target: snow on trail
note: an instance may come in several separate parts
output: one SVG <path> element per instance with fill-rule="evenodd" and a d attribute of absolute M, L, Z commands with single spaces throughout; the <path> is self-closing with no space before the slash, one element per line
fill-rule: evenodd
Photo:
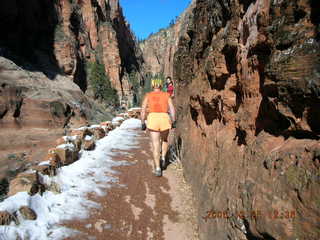
<path fill-rule="evenodd" d="M 21 192 L 13 196 L 6 199 L 0 203 L 0 211 L 7 211 L 11 213 L 22 206 L 28 206 L 35 211 L 37 215 L 37 219 L 33 221 L 29 220 L 24 220 L 18 215 L 21 224 L 16 225 L 12 222 L 10 226 L 0 226 L 0 240 L 17 239 L 17 238 L 34 240 L 57 239 L 62 239 L 75 233 L 74 230 L 59 226 L 61 222 L 75 218 L 87 218 L 91 208 L 99 208 L 99 204 L 86 198 L 87 194 L 93 192 L 101 196 L 105 194 L 103 190 L 111 185 L 109 183 L 118 181 L 115 177 L 106 176 L 105 172 L 115 173 L 111 167 L 129 163 L 125 161 L 112 161 L 111 156 L 115 154 L 111 149 L 123 150 L 127 150 L 138 147 L 135 140 L 136 132 L 132 129 L 140 127 L 140 120 L 134 119 L 130 119 L 123 122 L 121 126 L 109 132 L 109 135 L 97 141 L 95 150 L 91 151 L 81 151 L 80 159 L 72 164 L 59 169 L 57 176 L 51 177 L 43 176 L 46 183 L 57 183 L 60 187 L 61 193 L 55 193 L 48 191 L 44 192 L 42 196 L 38 194 L 31 196 L 25 192 Z"/>

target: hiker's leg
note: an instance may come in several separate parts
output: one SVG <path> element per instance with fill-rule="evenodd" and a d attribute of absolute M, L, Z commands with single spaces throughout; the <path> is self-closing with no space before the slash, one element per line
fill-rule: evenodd
<path fill-rule="evenodd" d="M 154 164 L 155 168 L 160 168 L 160 132 L 152 131 L 150 131 L 150 135 L 152 143 L 153 149 Z"/>
<path fill-rule="evenodd" d="M 161 154 L 162 159 L 165 159 L 166 154 L 168 150 L 168 142 L 169 128 L 168 130 L 162 131 L 160 135 L 162 142 L 162 156 Z"/>

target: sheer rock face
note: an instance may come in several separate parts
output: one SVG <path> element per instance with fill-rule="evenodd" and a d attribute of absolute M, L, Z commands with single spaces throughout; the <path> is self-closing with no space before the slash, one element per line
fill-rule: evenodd
<path fill-rule="evenodd" d="M 195 4 L 193 0 L 191 5 L 184 11 L 176 22 L 167 28 L 161 30 L 157 33 L 153 34 L 139 44 L 141 50 L 142 50 L 144 59 L 146 64 L 146 71 L 153 74 L 160 73 L 164 73 L 165 76 L 173 76 L 173 62 L 174 54 L 177 49 L 179 39 L 182 35 L 186 33 L 186 28 L 188 20 L 192 14 L 192 10 Z"/>
<path fill-rule="evenodd" d="M 239 0 L 198 0 L 186 32 L 180 39 L 174 59 L 174 79 L 178 82 L 175 102 L 178 113 L 177 139 L 182 148 L 182 159 L 187 179 L 192 185 L 195 196 L 198 201 L 200 235 L 201 239 L 251 239 L 319 239 L 320 205 L 319 191 L 320 143 L 320 66 L 319 1 L 307 0 L 277 1 L 265 0 L 249 1 Z"/>
<path fill-rule="evenodd" d="M 0 40 L 0 46 L 14 54 L 19 58 L 22 56 L 28 61 L 36 65 L 42 72 L 51 73 L 50 78 L 54 78 L 56 74 L 61 73 L 70 76 L 73 81 L 85 92 L 90 84 L 87 81 L 86 74 L 85 63 L 98 60 L 105 65 L 105 69 L 109 76 L 113 86 L 118 92 L 120 96 L 132 94 L 127 78 L 125 77 L 125 73 L 129 73 L 133 70 L 140 71 L 142 63 L 142 58 L 136 45 L 135 38 L 130 29 L 129 25 L 125 20 L 118 0 L 95 0 L 91 1 L 73 0 L 44 1 L 34 0 L 27 2 L 21 2 L 5 0 L 1 5 L 0 15 L 2 16 L 0 23 L 3 33 Z M 13 58 L 10 54 L 6 54 L 2 53 L 3 56 Z"/>
<path fill-rule="evenodd" d="M 58 75 L 51 81 L 43 72 L 25 70 L 6 58 L 0 57 L 0 63 L 1 67 L 0 74 L 0 170 L 1 174 L 0 179 L 8 177 L 12 177 L 21 171 L 24 171 L 28 164 L 43 161 L 48 149 L 58 137 L 64 134 L 64 128 L 77 127 L 85 124 L 93 113 L 91 103 L 88 98 L 84 95 L 80 89 L 69 77 Z"/>

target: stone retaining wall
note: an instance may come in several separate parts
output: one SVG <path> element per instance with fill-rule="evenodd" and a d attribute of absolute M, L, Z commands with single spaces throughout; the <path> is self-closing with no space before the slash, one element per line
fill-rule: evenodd
<path fill-rule="evenodd" d="M 62 137 L 56 140 L 56 146 L 48 150 L 48 153 L 45 159 L 37 165 L 33 166 L 25 172 L 19 174 L 10 182 L 9 187 L 8 197 L 12 196 L 20 192 L 28 192 L 29 195 L 41 194 L 45 191 L 52 191 L 59 192 L 60 186 L 48 186 L 41 180 L 43 175 L 47 175 L 51 177 L 56 175 L 58 168 L 71 164 L 78 160 L 80 151 L 91 151 L 95 149 L 96 141 L 108 135 L 109 132 L 118 127 L 127 119 L 132 118 L 140 118 L 141 108 L 132 108 L 134 109 L 129 109 L 127 113 L 120 113 L 111 121 L 102 122 L 98 125 L 84 126 L 80 128 L 70 130 L 67 136 Z M 23 206 L 13 211 L 0 211 L 0 225 L 8 225 L 13 221 L 17 224 L 19 224 L 17 216 L 20 214 L 24 219 L 33 220 L 37 218 L 36 213 L 28 206 Z"/>

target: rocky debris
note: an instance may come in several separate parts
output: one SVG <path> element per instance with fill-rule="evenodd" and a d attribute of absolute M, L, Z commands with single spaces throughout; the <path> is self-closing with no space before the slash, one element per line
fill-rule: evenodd
<path fill-rule="evenodd" d="M 121 122 L 119 121 L 114 121 L 112 122 L 113 128 L 119 127 L 121 124 Z"/>
<path fill-rule="evenodd" d="M 104 225 L 108 224 L 107 223 L 107 221 L 103 219 L 99 219 L 94 225 L 94 227 L 97 231 L 101 233 L 101 231 L 102 233 L 104 229 Z"/>
<path fill-rule="evenodd" d="M 56 140 L 56 145 L 66 144 L 67 142 L 65 138 L 63 137 L 60 138 Z"/>
<path fill-rule="evenodd" d="M 57 169 L 56 165 L 51 165 L 51 163 L 47 164 L 44 164 L 31 167 L 31 169 L 40 173 L 44 175 L 55 176 L 56 174 L 56 167 Z"/>
<path fill-rule="evenodd" d="M 93 134 L 94 139 L 97 140 L 98 140 L 106 136 L 106 134 L 103 128 L 101 127 L 93 127 L 95 128 L 91 128 L 90 130 Z"/>
<path fill-rule="evenodd" d="M 68 143 L 72 143 L 75 147 L 75 151 L 78 152 L 81 150 L 81 146 L 82 142 L 81 138 L 76 136 L 74 136 L 70 138 L 73 139 Z"/>
<path fill-rule="evenodd" d="M 114 128 L 111 121 L 105 121 L 107 122 L 103 122 L 100 124 L 105 130 L 106 131 L 110 131 L 114 129 Z"/>
<path fill-rule="evenodd" d="M 82 141 L 88 134 L 88 136 L 92 136 L 92 132 L 90 131 L 88 127 L 82 127 L 82 128 L 71 130 L 71 131 L 70 135 L 73 136 L 78 136 Z"/>
<path fill-rule="evenodd" d="M 57 183 L 52 181 L 50 184 L 45 186 L 47 191 L 49 191 L 55 194 L 57 194 L 61 193 L 61 186 Z"/>
<path fill-rule="evenodd" d="M 76 136 L 65 136 L 61 137 L 56 140 L 56 145 L 60 145 L 65 144 L 73 143 L 78 136 L 79 135 L 74 135 Z"/>
<path fill-rule="evenodd" d="M 93 137 L 88 136 L 84 139 L 83 144 L 83 149 L 88 151 L 93 150 L 94 150 L 95 146 L 95 141 Z"/>
<path fill-rule="evenodd" d="M 48 150 L 48 153 L 44 161 L 35 166 L 32 166 L 30 170 L 19 174 L 12 180 L 8 183 L 9 189 L 7 196 L 12 196 L 19 192 L 26 192 L 32 196 L 38 193 L 42 194 L 45 191 L 50 191 L 57 194 L 61 193 L 61 186 L 54 181 L 45 181 L 43 175 L 47 175 L 51 177 L 56 175 L 58 168 L 72 163 L 78 160 L 78 155 L 80 150 L 94 150 L 95 146 L 95 142 L 104 137 L 105 133 L 103 126 L 107 129 L 114 129 L 115 126 L 110 122 L 103 122 L 99 125 L 87 126 L 72 130 L 73 136 L 65 136 L 56 140 L 57 146 Z M 37 214 L 32 209 L 27 206 L 21 206 L 13 215 L 8 212 L 0 212 L 0 225 L 8 225 L 13 219 L 17 225 L 19 223 L 16 217 L 20 214 L 24 219 L 30 220 L 34 220 L 37 218 Z M 116 123 L 120 126 L 124 119 L 119 117 L 118 118 L 114 118 Z M 2 189 L 1 194 L 5 194 L 7 189 Z"/>
<path fill-rule="evenodd" d="M 18 211 L 19 211 L 19 212 L 22 216 L 24 219 L 31 220 L 35 220 L 37 219 L 37 215 L 30 207 L 26 206 L 21 206 Z"/>
<path fill-rule="evenodd" d="M 56 145 L 70 144 L 74 145 L 75 149 L 75 150 L 79 152 L 81 149 L 82 139 L 85 135 L 92 134 L 90 131 L 84 130 L 84 132 L 83 133 L 76 131 L 72 133 L 75 135 L 71 136 L 64 136 L 56 140 Z"/>
<path fill-rule="evenodd" d="M 135 118 L 140 119 L 141 111 L 143 109 L 139 108 L 132 108 L 128 110 L 128 117 L 131 118 Z"/>
<path fill-rule="evenodd" d="M 13 221 L 15 221 L 15 217 L 13 215 L 6 211 L 0 211 L 0 225 L 8 225 Z"/>
<path fill-rule="evenodd" d="M 115 124 L 117 124 L 117 127 L 119 123 L 121 126 L 121 124 L 125 119 L 121 117 L 117 117 L 113 119 L 112 122 L 113 126 Z"/>
<path fill-rule="evenodd" d="M 116 117 L 125 118 L 125 113 L 120 113 L 116 115 Z"/>
<path fill-rule="evenodd" d="M 62 144 L 53 149 L 50 149 L 49 152 L 51 154 L 56 154 L 59 158 L 60 161 L 62 165 L 66 165 L 70 164 L 74 162 L 78 159 L 78 153 L 80 152 L 77 152 L 75 146 L 72 144 Z"/>
<path fill-rule="evenodd" d="M 19 192 L 26 192 L 31 195 L 35 195 L 37 193 L 41 193 L 45 191 L 44 186 L 39 180 L 39 176 L 37 172 L 33 172 L 31 173 L 22 173 L 18 175 L 14 179 L 10 181 L 9 188 L 8 196 L 12 196 Z"/>
<path fill-rule="evenodd" d="M 54 150 L 55 149 L 49 149 L 47 156 L 45 159 L 46 162 L 49 162 L 50 165 L 56 169 L 57 168 L 61 167 L 62 165 L 62 164 L 61 160 L 59 156 Z"/>
<path fill-rule="evenodd" d="M 125 119 L 125 120 L 130 118 L 128 112 L 124 112 L 126 113 L 120 113 L 115 116 L 121 118 Z M 127 110 L 130 111 L 130 110 L 131 109 Z"/>
<path fill-rule="evenodd" d="M 129 119 L 129 114 L 128 113 L 124 113 L 123 116 L 124 119 Z"/>

